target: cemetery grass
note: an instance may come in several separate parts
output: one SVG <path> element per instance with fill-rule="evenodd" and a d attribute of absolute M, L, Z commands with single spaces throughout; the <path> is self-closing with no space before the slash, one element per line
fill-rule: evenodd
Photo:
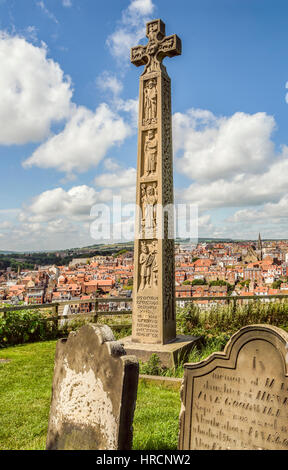
<path fill-rule="evenodd" d="M 45 448 L 50 403 L 56 341 L 45 341 L 47 342 L 32 343 L 0 350 L 0 358 L 10 360 L 6 363 L 0 363 L 0 450 L 41 450 Z M 139 382 L 137 402 L 134 421 L 134 433 L 133 448 L 142 450 L 177 449 L 178 427 L 178 421 L 180 409 L 180 398 L 179 391 L 165 389 L 161 387 Z"/>

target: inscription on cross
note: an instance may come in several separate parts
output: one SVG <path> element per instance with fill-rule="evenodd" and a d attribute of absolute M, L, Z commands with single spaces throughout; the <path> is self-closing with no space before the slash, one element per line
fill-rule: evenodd
<path fill-rule="evenodd" d="M 146 65 L 145 69 L 143 74 L 154 72 L 161 70 L 162 61 L 166 56 L 171 57 L 178 55 L 181 55 L 181 40 L 176 34 L 165 37 L 165 24 L 159 19 L 147 22 L 146 29 L 146 35 L 149 40 L 148 44 L 146 46 L 140 45 L 136 46 L 131 49 L 131 62 L 137 66 Z"/>

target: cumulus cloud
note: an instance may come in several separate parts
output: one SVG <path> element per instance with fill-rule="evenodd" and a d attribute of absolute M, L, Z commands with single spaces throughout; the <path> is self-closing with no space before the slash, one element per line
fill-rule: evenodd
<path fill-rule="evenodd" d="M 113 211 L 109 213 L 109 207 L 115 201 L 114 197 L 118 196 L 117 203 L 119 205 L 121 198 L 123 203 L 135 201 L 135 186 L 126 186 L 123 180 L 120 185 L 113 187 L 104 186 L 98 189 L 85 185 L 73 186 L 69 190 L 59 187 L 44 192 L 33 198 L 30 204 L 23 206 L 21 211 L 17 210 L 11 220 L 1 220 L 0 227 L 3 237 L 1 243 L 2 249 L 14 249 L 18 250 L 37 249 L 46 250 L 88 245 L 96 242 L 90 235 L 90 226 L 99 210 L 105 205 L 111 218 L 111 223 L 114 218 Z M 124 176 L 126 170 L 107 158 L 106 167 L 114 168 L 114 172 Z M 91 216 L 92 207 L 97 209 Z M 115 215 L 118 221 L 120 213 Z M 125 182 L 129 184 L 128 177 Z"/>
<path fill-rule="evenodd" d="M 208 183 L 195 182 L 178 194 L 184 200 L 196 203 L 202 208 L 209 209 L 219 207 L 234 207 L 260 205 L 270 201 L 276 202 L 287 191 L 288 179 L 288 159 L 287 150 L 282 154 L 282 158 L 269 166 L 264 173 L 254 174 L 246 173 L 242 173 L 230 179 L 217 179 Z"/>
<path fill-rule="evenodd" d="M 138 43 L 145 35 L 145 24 L 149 19 L 155 8 L 155 6 L 151 0 L 131 0 L 129 6 L 122 13 L 122 17 L 117 28 L 107 39 L 107 44 L 112 55 L 116 58 L 129 61 L 130 53 L 130 48 L 138 44 Z"/>
<path fill-rule="evenodd" d="M 180 155 L 176 162 L 177 170 L 192 179 L 204 181 L 230 177 L 246 172 L 255 173 L 261 172 L 267 163 L 274 155 L 274 145 L 271 139 L 272 134 L 276 127 L 275 119 L 265 113 L 247 114 L 238 112 L 230 117 L 217 117 L 208 110 L 191 109 L 184 113 L 174 113 L 173 121 L 175 142 L 175 154 Z"/>
<path fill-rule="evenodd" d="M 126 168 L 121 167 L 118 163 L 108 157 L 104 162 L 104 166 L 107 171 L 97 176 L 94 181 L 97 188 L 100 188 L 99 197 L 102 201 L 112 201 L 115 196 L 121 198 L 122 203 L 135 203 L 136 197 L 136 169 L 132 167 Z"/>
<path fill-rule="evenodd" d="M 96 187 L 92 187 L 87 185 L 72 186 L 69 190 L 59 187 L 45 191 L 33 198 L 30 204 L 23 207 L 22 211 L 16 214 L 20 222 L 39 223 L 60 219 L 59 218 L 77 221 L 89 220 L 91 208 L 95 203 L 105 203 L 110 204 L 115 196 L 121 196 L 124 201 L 135 201 L 135 192 L 136 170 L 133 168 L 124 169 L 114 163 L 114 173 L 103 174 L 95 179 Z M 107 163 L 112 165 L 112 160 Z M 133 199 L 131 199 L 131 193 L 133 193 Z"/>
<path fill-rule="evenodd" d="M 189 187 L 179 192 L 179 197 L 186 201 L 197 203 L 200 208 L 207 209 L 222 207 L 235 207 L 259 205 L 269 202 L 276 202 L 287 192 L 288 176 L 288 147 L 283 145 L 280 153 L 276 153 L 272 138 L 272 134 L 276 126 L 274 118 L 264 113 L 258 113 L 251 115 L 243 113 L 237 113 L 230 117 L 217 117 L 207 110 L 192 109 L 183 114 L 175 113 L 173 122 L 174 126 L 176 162 L 176 169 L 194 181 Z"/>
<path fill-rule="evenodd" d="M 122 89 L 122 83 L 115 77 L 107 73 L 102 76 L 101 86 L 115 94 L 110 106 L 102 103 L 94 112 L 83 106 L 76 106 L 72 101 L 73 92 L 70 77 L 66 77 L 58 64 L 47 57 L 47 49 L 44 43 L 39 47 L 30 43 L 22 37 L 0 33 L 0 59 L 1 63 L 0 78 L 0 97 L 1 101 L 0 114 L 1 125 L 0 130 L 0 145 L 23 144 L 30 142 L 40 142 L 49 136 L 48 140 L 42 143 L 24 163 L 27 168 L 33 165 L 43 168 L 53 168 L 66 173 L 67 178 L 73 178 L 73 172 L 84 172 L 91 166 L 96 166 L 112 146 L 120 144 L 131 134 L 131 127 L 135 127 L 136 120 L 137 100 L 123 100 L 118 96 Z M 51 125 L 61 122 L 65 124 L 64 129 L 57 134 L 51 136 Z M 118 112 L 128 113 L 125 121 Z"/>
<path fill-rule="evenodd" d="M 114 75 L 107 71 L 105 71 L 97 78 L 96 82 L 97 86 L 102 90 L 111 92 L 115 96 L 119 95 L 122 92 L 123 88 L 123 83 Z"/>
<path fill-rule="evenodd" d="M 42 140 L 49 134 L 52 123 L 61 121 L 70 115 L 72 91 L 70 78 L 65 76 L 59 65 L 47 56 L 47 49 L 44 43 L 39 48 L 18 36 L 11 36 L 2 32 L 0 36 L 0 99 L 1 103 L 0 110 L 0 144 L 8 145 L 15 144 L 24 144 L 28 142 L 37 142 Z"/>
<path fill-rule="evenodd" d="M 137 99 L 130 99 L 124 100 L 118 97 L 118 98 L 114 100 L 114 105 L 117 110 L 121 112 L 122 111 L 128 113 L 129 117 L 129 122 L 131 126 L 135 129 L 137 128 L 138 124 L 138 114 L 139 100 Z"/>
<path fill-rule="evenodd" d="M 120 97 L 120 95 L 123 90 L 123 82 L 119 78 L 119 77 L 114 75 L 110 72 L 104 71 L 101 75 L 96 78 L 96 84 L 101 91 L 108 92 L 109 102 L 112 108 L 119 112 L 124 112 L 128 114 L 129 124 L 134 128 L 136 128 L 138 123 L 138 108 L 139 102 L 138 98 L 134 99 L 127 99 L 125 100 Z"/>
<path fill-rule="evenodd" d="M 96 186 L 99 186 L 105 188 L 115 188 L 131 186 L 134 188 L 136 180 L 136 168 L 129 168 L 127 169 L 119 169 L 115 172 L 104 173 L 99 176 L 95 177 L 95 182 Z"/>
<path fill-rule="evenodd" d="M 132 0 L 128 8 L 128 12 L 133 15 L 133 14 L 138 15 L 145 15 L 152 14 L 154 7 L 152 0 Z"/>
<path fill-rule="evenodd" d="M 262 223 L 267 224 L 267 221 L 275 223 L 288 222 L 288 194 L 285 194 L 279 201 L 275 202 L 270 202 L 265 204 L 259 209 L 243 209 L 238 211 L 234 213 L 232 217 L 228 218 L 228 222 L 245 223 Z"/>
<path fill-rule="evenodd" d="M 120 197 L 123 203 L 135 203 L 136 193 L 136 169 L 132 167 L 128 168 L 123 168 L 116 162 L 111 159 L 106 159 L 104 162 L 104 166 L 108 171 L 97 176 L 94 181 L 97 188 L 101 188 L 99 193 L 99 197 L 103 201 L 107 201 L 112 200 L 114 196 Z"/>
<path fill-rule="evenodd" d="M 212 225 L 207 223 L 204 233 L 214 237 L 251 238 L 261 229 L 264 234 L 263 224 L 265 227 L 267 236 L 285 236 L 288 228 L 288 203 L 287 189 L 288 183 L 288 147 L 284 145 L 277 151 L 272 139 L 276 124 L 274 118 L 264 113 L 248 114 L 239 112 L 229 117 L 219 117 L 207 110 L 191 109 L 184 113 L 176 113 L 173 118 L 176 162 L 176 169 L 191 180 L 191 185 L 175 192 L 178 200 L 196 204 L 202 215 L 216 214 L 216 220 L 212 219 Z M 234 207 L 235 213 L 227 218 L 228 207 L 230 215 Z M 203 227 L 199 226 L 201 237 Z M 217 209 L 221 209 L 222 217 Z"/>
<path fill-rule="evenodd" d="M 101 104 L 94 113 L 86 108 L 82 107 L 75 108 L 72 117 L 67 123 L 63 131 L 52 137 L 46 142 L 39 146 L 32 155 L 24 162 L 24 166 L 29 167 L 33 165 L 43 168 L 55 168 L 66 173 L 70 174 L 74 171 L 82 172 L 87 171 L 90 166 L 96 166 L 105 155 L 109 148 L 114 145 L 122 143 L 124 139 L 130 135 L 130 128 L 119 115 L 114 112 L 105 104 Z"/>
<path fill-rule="evenodd" d="M 35 198 L 29 209 L 32 214 L 49 216 L 57 214 L 66 215 L 80 215 L 89 213 L 91 207 L 97 200 L 97 193 L 93 188 L 85 185 L 72 187 L 70 190 L 66 191 L 61 187 L 46 191 Z"/>
<path fill-rule="evenodd" d="M 72 1 L 70 0 L 62 0 L 62 5 L 65 7 L 71 7 L 72 5 Z"/>
<path fill-rule="evenodd" d="M 60 218 L 45 223 L 45 225 L 40 223 L 25 222 L 20 224 L 15 223 L 15 225 L 7 232 L 2 232 L 1 243 L 1 248 L 4 250 L 25 251 L 29 250 L 33 251 L 37 250 L 41 251 L 67 249 L 68 248 L 86 246 L 93 243 L 93 241 L 89 235 L 89 229 L 86 225 L 73 222 Z"/>
<path fill-rule="evenodd" d="M 75 186 L 66 191 L 60 187 L 45 191 L 34 198 L 29 205 L 23 207 L 16 220 L 18 221 L 19 227 L 25 230 L 31 227 L 31 232 L 42 230 L 42 234 L 46 233 L 47 230 L 56 233 L 59 226 L 59 233 L 62 233 L 62 227 L 68 224 L 78 227 L 77 230 L 83 230 L 83 224 L 90 220 L 90 211 L 92 206 L 98 201 L 99 197 L 98 193 L 92 188 L 85 185 L 80 186 Z M 60 226 L 59 221 L 63 221 L 63 226 Z M 53 228 L 48 230 L 49 226 Z"/>

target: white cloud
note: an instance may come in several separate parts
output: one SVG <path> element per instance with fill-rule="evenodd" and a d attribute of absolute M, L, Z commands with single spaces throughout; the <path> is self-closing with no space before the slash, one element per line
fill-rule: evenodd
<path fill-rule="evenodd" d="M 1 239 L 1 249 L 5 250 L 24 251 L 32 250 L 33 251 L 37 250 L 41 251 L 54 250 L 90 245 L 94 243 L 89 234 L 89 228 L 86 223 L 81 224 L 69 221 L 70 220 L 60 218 L 49 221 L 44 224 L 40 223 L 26 222 L 19 224 L 16 223 L 8 232 L 3 232 Z"/>
<path fill-rule="evenodd" d="M 83 225 L 83 222 L 90 220 L 89 214 L 92 206 L 100 199 L 98 193 L 92 188 L 85 185 L 73 187 L 67 191 L 60 187 L 45 191 L 34 198 L 30 205 L 24 206 L 17 219 L 22 228 L 32 225 L 33 230 L 37 227 L 42 228 L 43 234 L 46 230 L 52 223 L 54 233 L 59 225 L 57 221 L 62 220 L 70 224 Z"/>
<path fill-rule="evenodd" d="M 41 9 L 46 16 L 50 19 L 57 24 L 59 24 L 58 20 L 57 19 L 53 13 L 49 10 L 48 9 L 45 4 L 43 0 L 40 0 L 37 4 Z"/>
<path fill-rule="evenodd" d="M 118 111 L 123 111 L 129 114 L 130 114 L 130 125 L 134 128 L 136 129 L 138 125 L 138 114 L 139 100 L 137 99 L 132 99 L 124 100 L 120 98 L 118 98 L 114 100 L 114 105 Z"/>
<path fill-rule="evenodd" d="M 70 0 L 62 0 L 62 5 L 65 7 L 71 7 L 72 5 L 72 1 Z"/>
<path fill-rule="evenodd" d="M 117 162 L 110 158 L 106 158 L 103 162 L 103 165 L 107 170 L 112 171 L 118 170 L 120 167 L 120 166 Z"/>
<path fill-rule="evenodd" d="M 277 158 L 274 154 L 274 161 L 259 169 L 259 173 L 249 173 L 250 168 L 243 168 L 242 172 L 230 178 L 217 178 L 213 181 L 205 182 L 197 180 L 187 188 L 178 192 L 179 199 L 195 203 L 204 209 L 209 209 L 219 207 L 235 207 L 259 205 L 269 202 L 276 202 L 287 192 L 288 182 L 288 148 L 284 146 L 281 153 Z"/>
<path fill-rule="evenodd" d="M 111 159 L 106 159 L 104 162 L 104 167 L 108 171 L 96 177 L 94 181 L 96 186 L 100 188 L 99 197 L 103 201 L 112 201 L 113 196 L 121 197 L 123 203 L 135 203 L 136 197 L 136 169 L 132 167 L 127 168 L 123 168 L 116 162 Z"/>
<path fill-rule="evenodd" d="M 43 168 L 54 168 L 66 172 L 68 177 L 72 177 L 72 171 L 84 172 L 91 166 L 96 166 L 106 153 L 113 145 L 120 144 L 131 132 L 131 126 L 135 127 L 136 118 L 137 100 L 124 101 L 117 96 L 122 90 L 122 84 L 117 78 L 110 75 L 106 76 L 106 88 L 114 91 L 115 97 L 110 107 L 104 104 L 100 105 L 94 112 L 84 107 L 78 107 L 72 103 L 71 79 L 65 76 L 59 65 L 47 56 L 47 48 L 43 43 L 40 48 L 17 36 L 10 36 L 1 32 L 0 37 L 0 98 L 1 102 L 0 113 L 0 145 L 24 144 L 30 142 L 40 142 L 49 136 L 48 140 L 40 145 L 24 163 L 26 167 L 34 165 Z M 64 130 L 56 135 L 51 135 L 51 125 L 57 122 L 67 122 Z M 118 111 L 123 111 L 130 114 L 129 118 L 126 123 L 112 108 Z"/>
<path fill-rule="evenodd" d="M 110 35 L 107 40 L 107 44 L 113 56 L 122 60 L 122 65 L 124 60 L 128 61 L 130 54 L 130 48 L 138 44 L 141 39 L 145 36 L 145 23 L 150 19 L 149 16 L 153 13 L 155 6 L 151 0 L 132 0 L 129 5 L 128 8 L 123 11 L 121 20 L 115 32 Z"/>
<path fill-rule="evenodd" d="M 60 218 L 77 221 L 89 220 L 91 208 L 95 203 L 105 203 L 110 204 L 115 196 L 121 196 L 124 202 L 135 202 L 135 192 L 136 170 L 132 168 L 125 169 L 118 167 L 117 170 L 114 166 L 114 173 L 107 173 L 99 176 L 95 181 L 97 185 L 97 189 L 86 185 L 73 186 L 69 190 L 59 187 L 45 191 L 34 198 L 29 205 L 24 206 L 20 214 L 16 214 L 20 222 L 39 223 L 55 220 Z"/>
<path fill-rule="evenodd" d="M 178 156 L 182 150 L 182 156 L 176 160 L 177 170 L 192 179 L 204 181 L 230 177 L 243 173 L 261 173 L 269 160 L 274 157 L 274 145 L 270 137 L 276 126 L 274 118 L 264 113 L 257 113 L 252 115 L 239 112 L 230 117 L 217 117 L 207 110 L 191 109 L 184 114 L 176 113 L 173 118 L 175 152 Z"/>
<path fill-rule="evenodd" d="M 123 88 L 123 83 L 116 77 L 109 72 L 105 71 L 97 78 L 96 82 L 98 87 L 102 90 L 106 91 L 110 91 L 115 96 L 119 95 L 122 92 Z"/>
<path fill-rule="evenodd" d="M 1 244 L 2 249 L 25 250 L 43 250 L 82 246 L 94 244 L 95 240 L 90 237 L 90 226 L 94 219 L 90 214 L 92 207 L 96 204 L 107 204 L 108 211 L 114 196 L 122 196 L 122 203 L 135 201 L 135 186 L 124 186 L 124 180 L 119 187 L 104 187 L 100 190 L 84 185 L 71 187 L 68 191 L 60 187 L 45 191 L 34 198 L 29 205 L 24 206 L 21 211 L 15 212 L 14 219 L 1 221 L 0 228 L 3 233 Z M 125 169 L 122 169 L 110 160 L 110 164 L 121 174 L 125 174 Z M 111 211 L 111 221 L 113 216 Z"/>
<path fill-rule="evenodd" d="M 180 199 L 198 204 L 200 208 L 206 210 L 219 207 L 238 207 L 259 205 L 270 202 L 277 202 L 287 192 L 288 176 L 288 147 L 282 146 L 281 153 L 277 154 L 271 137 L 276 125 L 274 118 L 264 113 L 249 114 L 237 113 L 230 117 L 217 117 L 207 110 L 191 109 L 184 114 L 176 113 L 173 118 L 175 143 L 175 153 L 181 156 L 176 157 L 176 169 L 194 181 L 189 187 L 178 192 Z"/>
<path fill-rule="evenodd" d="M 96 186 L 99 186 L 105 188 L 117 188 L 131 186 L 135 189 L 136 177 L 136 168 L 129 168 L 127 169 L 120 169 L 116 172 L 103 173 L 103 174 L 95 178 L 95 182 Z"/>
<path fill-rule="evenodd" d="M 28 167 L 34 165 L 43 168 L 54 168 L 69 173 L 76 171 L 83 172 L 87 171 L 90 166 L 96 166 L 112 146 L 123 142 L 126 137 L 130 135 L 130 128 L 119 115 L 115 113 L 105 104 L 101 104 L 94 113 L 83 106 L 75 109 L 71 118 L 66 125 L 63 131 L 52 137 L 44 143 L 24 162 L 24 166 Z"/>
<path fill-rule="evenodd" d="M 0 222 L 0 228 L 3 229 L 8 229 L 12 226 L 12 222 L 7 220 L 6 220 L 2 222 Z"/>
<path fill-rule="evenodd" d="M 123 90 L 123 84 L 121 80 L 110 72 L 105 71 L 96 79 L 96 83 L 99 89 L 110 93 L 113 97 L 109 101 L 112 108 L 120 112 L 124 112 L 129 114 L 130 125 L 134 128 L 136 128 L 138 123 L 138 108 L 139 102 L 138 98 L 136 99 L 128 99 L 124 100 L 119 96 Z"/>
<path fill-rule="evenodd" d="M 59 65 L 51 59 L 47 59 L 47 49 L 44 43 L 40 48 L 35 46 L 18 36 L 13 37 L 0 32 L 0 104 L 0 144 L 8 145 L 15 144 L 24 144 L 31 141 L 35 142 L 43 140 L 49 133 L 52 123 L 61 121 L 69 116 L 70 112 L 72 92 L 70 78 L 64 75 Z"/>
<path fill-rule="evenodd" d="M 148 15 L 152 14 L 154 7 L 152 0 L 132 0 L 128 8 L 128 10 L 133 16 L 133 14 Z"/>
<path fill-rule="evenodd" d="M 270 202 L 264 205 L 259 209 L 243 209 L 238 211 L 234 213 L 232 217 L 228 218 L 228 222 L 245 223 L 261 223 L 268 224 L 266 222 L 278 224 L 282 222 L 288 222 L 288 194 L 285 194 L 280 200 L 275 203 Z"/>
<path fill-rule="evenodd" d="M 97 194 L 94 189 L 85 185 L 72 187 L 69 191 L 66 191 L 61 187 L 46 191 L 36 197 L 31 205 L 30 204 L 29 210 L 32 214 L 48 216 L 57 214 L 66 215 L 80 215 L 89 213 L 91 207 L 97 200 Z"/>
<path fill-rule="evenodd" d="M 272 138 L 276 125 L 274 118 L 264 113 L 249 114 L 237 113 L 230 117 L 217 117 L 208 110 L 192 109 L 184 113 L 177 113 L 173 116 L 176 162 L 176 169 L 192 180 L 190 186 L 176 190 L 177 200 L 197 204 L 202 215 L 206 216 L 208 210 L 214 217 L 213 224 L 208 223 L 203 228 L 199 223 L 199 236 L 208 235 L 216 237 L 254 238 L 260 229 L 266 236 L 287 237 L 288 221 L 288 198 L 287 194 L 288 180 L 288 146 L 282 145 L 280 152 L 276 151 Z M 231 208 L 236 211 L 227 219 L 227 208 L 231 215 Z"/>
<path fill-rule="evenodd" d="M 33 43 L 37 43 L 38 41 L 37 32 L 37 28 L 34 26 L 31 25 L 24 29 L 25 30 L 21 33 L 21 37 L 23 35 L 24 37 Z"/>

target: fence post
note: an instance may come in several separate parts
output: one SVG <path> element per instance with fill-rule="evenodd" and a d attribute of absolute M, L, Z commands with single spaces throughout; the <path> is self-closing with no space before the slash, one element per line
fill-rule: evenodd
<path fill-rule="evenodd" d="M 96 323 L 97 323 L 98 319 L 98 300 L 95 300 L 95 313 L 93 318 L 93 322 Z"/>
<path fill-rule="evenodd" d="M 52 308 L 54 308 L 53 319 L 53 323 L 54 329 L 53 327 L 56 336 L 57 336 L 58 330 L 58 308 L 59 304 L 58 303 Z"/>

